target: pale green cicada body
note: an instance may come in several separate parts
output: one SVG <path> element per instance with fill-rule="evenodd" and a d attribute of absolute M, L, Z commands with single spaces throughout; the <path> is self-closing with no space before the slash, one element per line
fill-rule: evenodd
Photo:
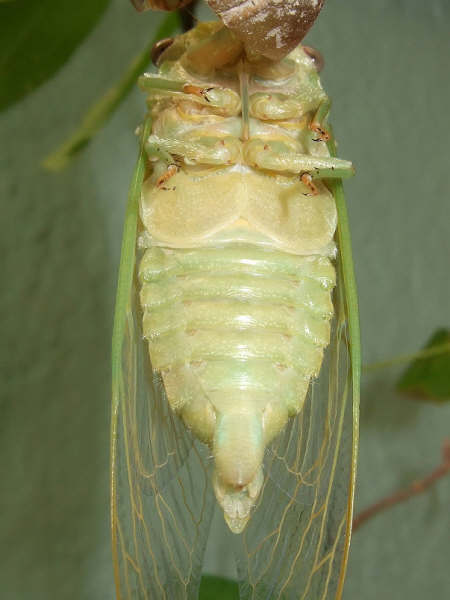
<path fill-rule="evenodd" d="M 139 85 L 147 94 L 149 113 L 140 131 L 141 151 L 129 199 L 122 254 L 113 348 L 112 522 L 117 594 L 122 599 L 197 598 L 210 522 L 217 503 L 234 538 L 241 598 L 315 599 L 341 597 L 350 538 L 356 457 L 359 380 L 358 322 L 350 246 L 341 179 L 354 173 L 350 162 L 336 158 L 326 121 L 330 103 L 320 84 L 314 53 L 300 46 L 281 61 L 247 56 L 235 35 L 218 23 L 206 23 L 162 46 L 157 75 L 143 75 Z"/>

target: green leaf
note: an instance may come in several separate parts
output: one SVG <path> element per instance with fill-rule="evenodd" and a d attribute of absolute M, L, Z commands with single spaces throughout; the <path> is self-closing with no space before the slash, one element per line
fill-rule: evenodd
<path fill-rule="evenodd" d="M 53 75 L 67 60 L 75 49 L 92 29 L 109 4 L 110 0 L 29 0 L 17 0 L 13 2 L 2 2 L 0 6 L 0 71 L 2 75 L 2 84 L 0 88 L 0 110 L 4 109 L 31 92 Z"/>
<path fill-rule="evenodd" d="M 43 161 L 43 166 L 50 170 L 57 171 L 62 169 L 82 150 L 105 123 L 132 89 L 139 75 L 144 71 L 150 60 L 150 51 L 156 41 L 169 36 L 179 27 L 180 22 L 178 13 L 173 13 L 166 17 L 157 31 L 154 37 L 145 49 L 131 63 L 118 82 L 109 89 L 86 113 L 77 129 L 72 133 L 68 139 Z"/>
<path fill-rule="evenodd" d="M 220 577 L 207 575 L 202 577 L 199 598 L 201 600 L 239 600 L 238 584 L 231 580 Z"/>
<path fill-rule="evenodd" d="M 397 383 L 397 388 L 400 392 L 415 396 L 424 401 L 445 402 L 450 400 L 450 330 L 446 329 L 438 329 L 431 337 L 423 349 L 403 374 Z"/>

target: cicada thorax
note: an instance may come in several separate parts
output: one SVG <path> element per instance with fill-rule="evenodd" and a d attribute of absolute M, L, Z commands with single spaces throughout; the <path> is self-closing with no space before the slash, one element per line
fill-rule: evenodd
<path fill-rule="evenodd" d="M 320 371 L 324 349 L 329 342 L 333 303 L 336 209 L 333 197 L 321 179 L 351 173 L 351 163 L 329 157 L 323 120 L 328 107 L 312 58 L 299 47 L 283 62 L 247 61 L 238 42 L 216 24 L 202 25 L 177 40 L 161 57 L 159 76 L 144 76 L 141 86 L 149 91 L 149 102 L 154 120 L 152 132 L 146 143 L 151 170 L 143 186 L 140 209 L 144 232 L 141 243 L 146 249 L 139 267 L 144 336 L 148 339 L 152 368 L 161 373 L 169 404 L 198 439 L 209 445 L 215 460 L 214 488 L 230 528 L 237 533 L 244 528 L 263 483 L 262 466 L 265 448 L 286 424 L 289 418 L 300 411 L 311 381 Z"/>

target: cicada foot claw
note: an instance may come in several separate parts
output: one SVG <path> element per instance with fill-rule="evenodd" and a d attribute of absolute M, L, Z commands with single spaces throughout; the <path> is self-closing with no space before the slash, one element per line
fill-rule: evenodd
<path fill-rule="evenodd" d="M 176 164 L 172 164 L 168 165 L 167 170 L 157 179 L 156 186 L 161 189 L 168 189 L 164 187 L 164 186 L 166 182 L 178 172 L 178 166 Z"/>
<path fill-rule="evenodd" d="M 312 176 L 308 173 L 302 173 L 300 177 L 301 182 L 309 188 L 313 196 L 320 194 L 319 193 L 318 189 L 313 182 L 313 180 Z"/>
<path fill-rule="evenodd" d="M 203 88 L 190 84 L 185 84 L 183 87 L 183 92 L 187 94 L 191 94 L 205 99 L 208 103 L 211 100 L 208 98 L 208 94 L 213 88 L 214 87 Z"/>
<path fill-rule="evenodd" d="M 316 142 L 327 142 L 331 139 L 331 135 L 329 131 L 322 127 L 318 124 L 314 122 L 310 124 L 310 129 L 315 133 L 317 137 L 312 141 Z"/>

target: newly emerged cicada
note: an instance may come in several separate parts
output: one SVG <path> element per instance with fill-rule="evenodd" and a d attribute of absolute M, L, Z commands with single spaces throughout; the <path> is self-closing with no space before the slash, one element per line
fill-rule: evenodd
<path fill-rule="evenodd" d="M 290 599 L 336 598 L 341 597 L 350 539 L 356 456 L 359 379 L 358 317 L 350 245 L 341 179 L 354 173 L 350 162 L 334 157 L 334 146 L 327 120 L 330 103 L 319 82 L 317 54 L 300 46 L 278 61 L 246 53 L 243 43 L 221 23 L 201 23 L 189 32 L 161 45 L 156 56 L 160 73 L 141 76 L 140 87 L 147 94 L 148 114 L 140 130 L 141 150 L 129 197 L 121 259 L 113 348 L 112 522 L 117 598 L 142 600 L 197 598 L 209 528 L 214 507 L 219 506 L 233 536 L 241 598 Z"/>

